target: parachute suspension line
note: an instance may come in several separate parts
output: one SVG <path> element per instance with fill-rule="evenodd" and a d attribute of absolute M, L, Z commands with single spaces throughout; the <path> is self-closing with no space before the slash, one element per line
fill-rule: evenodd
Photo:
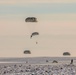
<path fill-rule="evenodd" d="M 35 32 L 36 25 L 32 23 L 27 23 L 26 25 L 30 34 L 30 35 L 34 32 Z"/>

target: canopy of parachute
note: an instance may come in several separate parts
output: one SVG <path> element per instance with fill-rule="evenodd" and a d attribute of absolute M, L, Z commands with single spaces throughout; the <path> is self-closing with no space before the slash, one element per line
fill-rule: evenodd
<path fill-rule="evenodd" d="M 64 51 L 63 56 L 69 56 L 72 55 L 68 52 L 65 52 Z"/>
<path fill-rule="evenodd" d="M 30 37 L 31 39 L 34 35 L 35 36 L 40 34 L 37 32 L 33 32 Z"/>
<path fill-rule="evenodd" d="M 24 54 L 31 54 L 31 51 L 30 50 L 26 50 L 25 49 Z"/>
<path fill-rule="evenodd" d="M 27 17 L 25 20 L 25 22 L 37 22 L 37 18 L 33 17 Z"/>
<path fill-rule="evenodd" d="M 52 63 L 57 63 L 59 62 L 55 60 L 54 59 Z"/>

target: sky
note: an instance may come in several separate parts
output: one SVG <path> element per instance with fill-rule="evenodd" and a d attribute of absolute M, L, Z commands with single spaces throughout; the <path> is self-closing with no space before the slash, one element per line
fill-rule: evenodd
<path fill-rule="evenodd" d="M 47 56 L 58 57 L 62 56 L 63 52 L 70 52 L 72 57 L 76 55 L 75 51 L 76 49 L 76 15 L 76 0 L 42 0 L 23 0 L 0 0 L 0 56 L 3 57 L 22 57 L 39 56 Z M 32 17 L 32 16 L 36 17 L 38 22 L 36 23 L 27 23 L 26 24 L 25 19 L 30 16 Z M 36 31 L 37 32 L 39 32 L 39 36 L 34 36 L 31 40 L 30 37 L 31 33 Z M 24 55 L 23 52 L 25 50 L 30 50 L 32 54 L 30 55 Z M 34 43 L 37 41 L 38 41 L 38 44 Z"/>

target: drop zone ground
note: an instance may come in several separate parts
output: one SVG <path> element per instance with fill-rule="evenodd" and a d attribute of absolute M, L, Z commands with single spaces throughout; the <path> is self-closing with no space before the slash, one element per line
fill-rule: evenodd
<path fill-rule="evenodd" d="M 30 57 L 28 58 L 0 58 L 0 75 L 76 75 L 76 57 Z M 71 61 L 71 60 L 73 60 L 72 64 Z"/>

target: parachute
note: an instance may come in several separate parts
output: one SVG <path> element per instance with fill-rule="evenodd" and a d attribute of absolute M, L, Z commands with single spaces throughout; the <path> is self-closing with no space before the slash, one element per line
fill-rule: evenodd
<path fill-rule="evenodd" d="M 32 40 L 33 38 L 37 45 L 39 43 L 37 42 L 39 33 L 37 32 L 33 32 L 30 37 Z"/>
<path fill-rule="evenodd" d="M 37 22 L 37 18 L 33 17 L 28 17 L 24 20 L 27 22 Z"/>
<path fill-rule="evenodd" d="M 31 54 L 30 50 L 26 50 L 25 49 L 24 54 Z"/>
<path fill-rule="evenodd" d="M 55 60 L 54 59 L 52 63 L 57 63 L 59 62 Z"/>
<path fill-rule="evenodd" d="M 40 34 L 37 32 L 33 32 L 30 37 L 31 39 L 34 35 L 35 36 Z"/>
<path fill-rule="evenodd" d="M 68 52 L 64 52 L 63 55 L 65 56 L 69 56 L 72 55 Z"/>

